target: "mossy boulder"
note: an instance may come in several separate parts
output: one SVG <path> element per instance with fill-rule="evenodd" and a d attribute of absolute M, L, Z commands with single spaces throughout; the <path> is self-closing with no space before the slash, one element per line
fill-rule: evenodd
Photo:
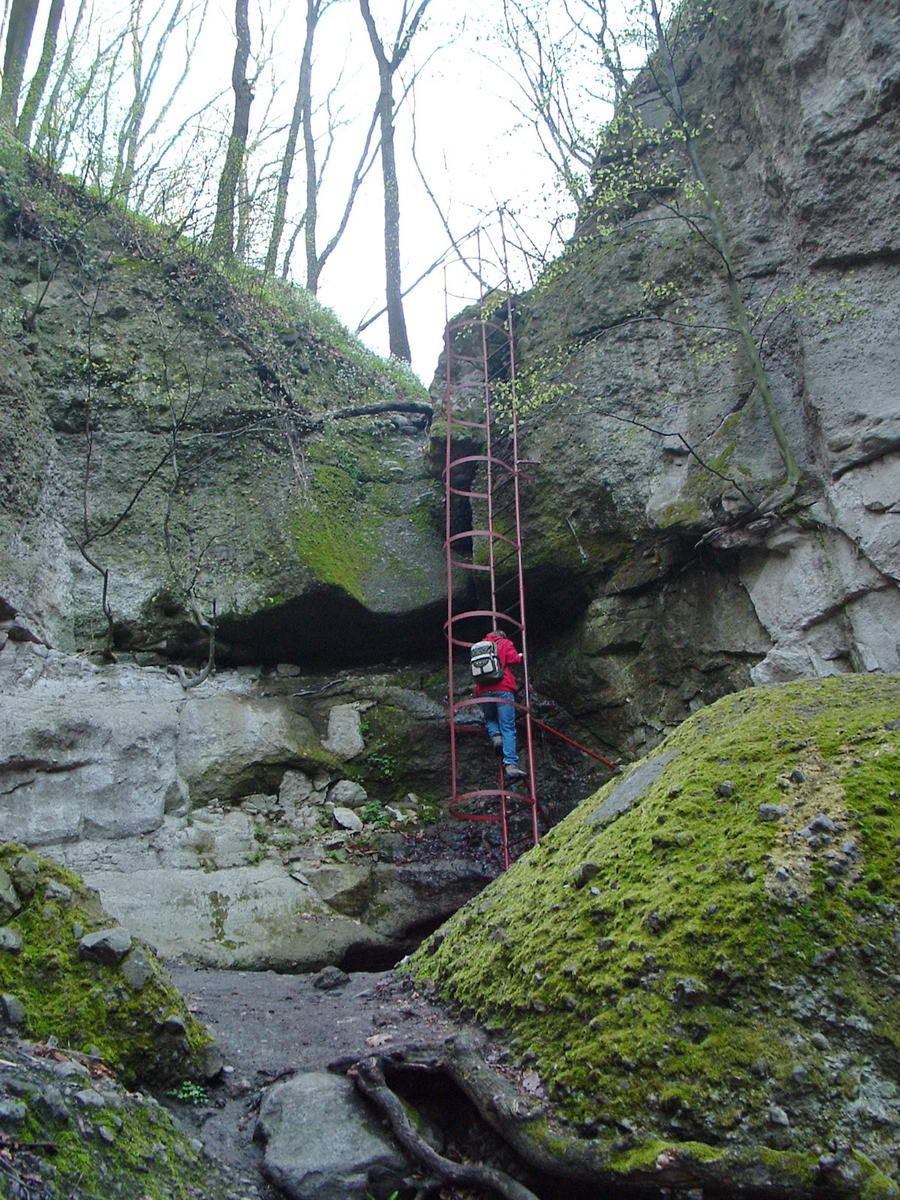
<path fill-rule="evenodd" d="M 0 1194 L 10 1197 L 39 1197 L 43 1200 L 222 1200 L 238 1200 L 246 1193 L 236 1190 L 231 1172 L 204 1156 L 199 1142 L 179 1130 L 166 1110 L 152 1097 L 124 1090 L 93 1058 L 15 1039 L 0 1039 L 0 1106 L 4 1146 L 4 1164 Z"/>
<path fill-rule="evenodd" d="M 546 1098 L 546 1112 L 525 1128 L 535 1147 L 607 1180 L 771 1188 L 774 1194 L 900 1195 L 897 1154 L 900 1137 L 900 938 L 897 848 L 900 843 L 900 677 L 875 675 L 842 677 L 742 691 L 698 712 L 646 758 L 588 800 L 422 947 L 409 964 L 415 978 L 486 1025 L 530 1071 L 525 1090 Z"/>
<path fill-rule="evenodd" d="M 193 1017 L 151 948 L 121 929 L 75 874 L 43 859 L 14 843 L 0 844 L 0 991 L 5 1021 L 33 1039 L 57 1038 L 58 1043 L 77 1051 L 96 1053 L 129 1084 L 139 1080 L 157 1082 L 211 1077 L 220 1065 L 210 1033 Z"/>

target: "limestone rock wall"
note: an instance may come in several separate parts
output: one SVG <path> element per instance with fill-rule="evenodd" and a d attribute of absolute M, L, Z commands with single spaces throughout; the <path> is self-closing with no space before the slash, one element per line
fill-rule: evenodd
<path fill-rule="evenodd" d="M 229 968 L 314 969 L 331 962 L 360 967 L 388 965 L 480 889 L 499 870 L 499 856 L 481 827 L 447 819 L 445 806 L 448 750 L 444 706 L 412 676 L 369 674 L 332 679 L 226 671 L 189 690 L 159 668 L 95 664 L 36 643 L 9 639 L 0 650 L 0 841 L 24 842 L 79 873 L 115 918 L 167 957 Z M 550 806 L 569 807 L 588 785 L 563 748 L 556 759 L 542 756 Z M 472 771 L 490 772 L 495 762 L 486 737 L 470 753 Z"/>
<path fill-rule="evenodd" d="M 752 316 L 782 424 L 804 475 L 800 491 L 785 504 L 784 469 L 758 394 L 735 346 L 734 321 L 721 264 L 698 232 L 672 211 L 685 201 L 677 188 L 630 197 L 612 228 L 602 207 L 587 206 L 574 242 L 517 307 L 522 385 L 539 406 L 524 419 L 525 456 L 542 463 L 525 495 L 529 560 L 538 600 L 562 624 L 578 594 L 592 599 L 576 627 L 542 652 L 537 681 L 628 751 L 650 745 L 694 708 L 740 686 L 849 671 L 897 670 L 900 620 L 900 399 L 897 179 L 900 139 L 900 11 L 888 0 L 860 4 L 803 0 L 724 0 L 711 19 L 678 44 L 676 62 L 690 122 L 703 130 L 697 144 L 720 210 L 743 298 Z M 648 73 L 635 85 L 638 109 L 657 129 L 670 116 Z M 612 145 L 597 162 L 598 179 L 606 186 L 605 169 L 626 151 Z"/>
<path fill-rule="evenodd" d="M 377 658 L 394 616 L 407 614 L 406 637 L 423 627 L 415 617 L 441 600 L 440 497 L 422 464 L 421 448 L 431 407 L 419 382 L 366 351 L 302 290 L 265 284 L 251 274 L 237 281 L 10 151 L 0 144 L 0 396 L 5 414 L 0 439 L 0 594 L 38 636 L 62 649 L 81 649 L 107 636 L 104 589 L 117 644 L 144 653 L 184 658 L 205 653 L 196 615 L 210 618 L 214 601 L 220 625 L 219 662 L 297 661 Z"/>

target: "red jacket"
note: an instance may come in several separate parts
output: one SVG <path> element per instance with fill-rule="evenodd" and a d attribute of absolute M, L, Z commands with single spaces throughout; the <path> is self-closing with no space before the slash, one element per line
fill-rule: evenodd
<path fill-rule="evenodd" d="M 503 676 L 499 681 L 483 684 L 475 683 L 475 694 L 479 695 L 487 693 L 504 691 L 515 693 L 517 686 L 516 681 L 510 667 L 522 662 L 522 657 L 508 638 L 498 633 L 491 633 L 482 640 L 495 642 L 501 665 L 505 668 Z"/>

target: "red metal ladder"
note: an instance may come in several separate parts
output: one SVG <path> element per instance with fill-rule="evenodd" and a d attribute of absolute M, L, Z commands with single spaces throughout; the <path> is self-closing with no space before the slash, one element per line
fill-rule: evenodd
<path fill-rule="evenodd" d="M 516 396 L 516 366 L 511 299 L 497 302 L 488 316 L 483 297 L 476 316 L 464 315 L 447 324 L 445 340 L 445 550 L 447 581 L 448 711 L 451 771 L 450 813 L 461 820 L 498 823 L 504 870 L 512 862 L 511 831 L 521 813 L 527 818 L 527 843 L 538 844 L 539 833 L 524 586 L 520 485 L 523 463 L 519 456 L 519 435 Z M 468 668 L 468 648 L 499 621 L 516 632 L 523 659 L 522 686 L 516 707 L 524 716 L 524 736 L 517 739 L 526 777 L 512 789 L 506 784 L 499 754 L 493 764 Z M 492 787 L 471 787 L 471 775 L 495 770 L 498 782 Z M 469 754 L 460 755 L 461 735 L 481 735 Z"/>

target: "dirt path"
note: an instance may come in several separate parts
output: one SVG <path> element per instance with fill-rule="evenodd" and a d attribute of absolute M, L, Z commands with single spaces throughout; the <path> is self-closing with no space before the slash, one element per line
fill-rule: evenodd
<path fill-rule="evenodd" d="M 207 1025 L 218 1040 L 226 1065 L 222 1084 L 210 1090 L 210 1104 L 194 1107 L 171 1102 L 171 1107 L 211 1153 L 234 1169 L 235 1200 L 274 1200 L 281 1195 L 260 1176 L 261 1153 L 252 1139 L 260 1093 L 280 1076 L 300 1071 L 324 1070 L 334 1060 L 346 1057 L 360 1058 L 378 1048 L 405 1041 L 432 1042 L 448 1035 L 452 1028 L 421 1005 L 412 1005 L 406 986 L 390 972 L 353 974 L 342 986 L 325 991 L 315 985 L 318 975 L 209 970 L 170 964 L 169 971 L 197 1017 Z"/>

